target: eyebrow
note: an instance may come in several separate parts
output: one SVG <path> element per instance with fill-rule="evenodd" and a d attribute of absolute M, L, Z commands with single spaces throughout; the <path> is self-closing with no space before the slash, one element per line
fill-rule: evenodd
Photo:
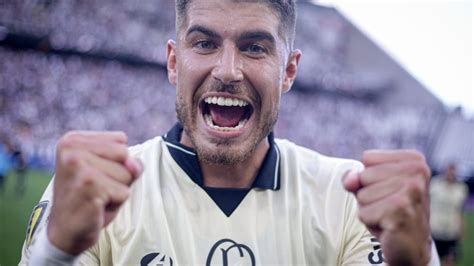
<path fill-rule="evenodd" d="M 242 33 L 239 37 L 239 40 L 266 40 L 273 44 L 276 42 L 274 36 L 270 33 L 266 31 L 258 30 L 250 30 L 252 31 L 247 31 Z M 191 34 L 196 32 L 201 33 L 208 36 L 212 38 L 219 38 L 221 37 L 217 32 L 206 27 L 201 25 L 194 25 L 188 29 L 186 35 L 187 37 Z"/>
<path fill-rule="evenodd" d="M 249 31 L 245 32 L 240 35 L 239 39 L 244 40 L 266 40 L 273 44 L 275 43 L 275 39 L 273 35 L 266 31 L 257 30 L 255 31 Z"/>
<path fill-rule="evenodd" d="M 215 38 L 219 38 L 220 36 L 218 33 L 206 27 L 199 25 L 195 25 L 191 27 L 187 30 L 186 37 L 195 32 L 201 33 L 210 37 Z"/>

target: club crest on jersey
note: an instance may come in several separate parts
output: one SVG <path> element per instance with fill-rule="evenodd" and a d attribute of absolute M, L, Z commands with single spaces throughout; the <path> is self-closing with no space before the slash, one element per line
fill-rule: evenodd
<path fill-rule="evenodd" d="M 43 217 L 47 207 L 49 201 L 43 201 L 39 203 L 33 208 L 32 214 L 30 216 L 27 229 L 26 236 L 26 243 L 28 247 L 30 245 L 34 234 Z"/>
<path fill-rule="evenodd" d="M 230 239 L 222 239 L 215 243 L 211 249 L 208 255 L 206 262 L 206 266 L 215 265 L 221 265 L 225 266 L 232 265 L 255 265 L 255 257 L 251 249 L 247 245 L 237 243 Z"/>

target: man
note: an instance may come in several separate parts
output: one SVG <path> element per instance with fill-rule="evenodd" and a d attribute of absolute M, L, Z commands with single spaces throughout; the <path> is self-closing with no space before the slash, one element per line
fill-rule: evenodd
<path fill-rule="evenodd" d="M 456 168 L 454 164 L 449 164 L 446 169 L 445 173 L 434 177 L 430 184 L 431 229 L 435 243 L 443 265 L 454 265 L 456 260 L 457 254 L 458 242 L 463 236 L 464 219 L 463 214 L 463 207 L 468 194 L 468 189 L 467 185 L 461 182 L 457 181 L 456 174 Z"/>
<path fill-rule="evenodd" d="M 381 264 L 385 261 L 394 265 L 422 265 L 430 262 L 431 252 L 427 191 L 429 171 L 422 155 L 413 151 L 367 151 L 363 157 L 364 168 L 359 162 L 325 157 L 287 141 L 274 139 L 271 131 L 276 121 L 281 94 L 289 90 L 295 78 L 301 53 L 293 48 L 295 20 L 294 1 L 179 0 L 177 4 L 177 42 L 169 41 L 167 45 L 168 78 L 177 89 L 176 108 L 179 123 L 163 136 L 127 150 L 125 134 L 117 132 L 74 132 L 66 134 L 58 143 L 55 181 L 47 188 L 36 216 L 46 216 L 50 208 L 49 222 L 30 223 L 21 263 L 30 260 L 36 264 L 71 263 L 117 265 L 179 264 L 308 265 L 347 265 Z M 357 195 L 357 200 L 343 187 Z M 366 227 L 358 221 L 357 214 Z"/>
<path fill-rule="evenodd" d="M 2 134 L 0 134 L 0 195 L 4 196 L 3 195 L 5 188 L 5 184 L 8 174 L 9 171 L 11 167 L 10 152 L 10 144 L 8 139 Z"/>

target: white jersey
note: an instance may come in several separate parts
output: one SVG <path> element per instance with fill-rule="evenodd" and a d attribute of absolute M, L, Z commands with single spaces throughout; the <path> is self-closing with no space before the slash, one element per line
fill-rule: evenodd
<path fill-rule="evenodd" d="M 458 182 L 451 183 L 446 180 L 445 177 L 439 176 L 432 179 L 430 186 L 430 202 L 431 212 L 430 222 L 432 233 L 434 238 L 440 240 L 458 240 L 461 236 L 463 214 L 462 209 L 468 194 L 468 188 L 464 183 Z"/>
<path fill-rule="evenodd" d="M 145 167 L 142 176 L 133 184 L 131 196 L 124 204 L 113 222 L 102 231 L 98 243 L 80 256 L 80 264 L 88 265 L 297 265 L 379 265 L 384 263 L 380 245 L 369 233 L 366 228 L 357 218 L 357 206 L 354 196 L 343 189 L 341 178 L 350 169 L 362 169 L 362 165 L 355 161 L 327 157 L 284 140 L 275 140 L 269 135 L 270 149 L 251 189 L 204 188 L 195 152 L 179 143 L 181 128 L 178 124 L 165 137 L 158 137 L 130 149 L 130 154 L 143 162 Z M 21 264 L 26 263 L 32 246 L 39 231 L 44 230 L 52 199 L 52 185 L 50 185 L 42 198 L 42 207 L 37 207 L 33 213 L 23 251 Z"/>

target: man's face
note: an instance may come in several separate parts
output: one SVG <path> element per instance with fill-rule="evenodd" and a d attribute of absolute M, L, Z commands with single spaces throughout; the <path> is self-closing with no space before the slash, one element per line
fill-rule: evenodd
<path fill-rule="evenodd" d="M 185 132 L 182 137 L 182 143 L 192 147 L 197 151 L 199 159 L 210 163 L 232 164 L 246 160 L 259 146 L 268 145 L 265 138 L 276 123 L 281 93 L 288 90 L 296 74 L 296 67 L 300 53 L 292 53 L 289 58 L 285 41 L 279 34 L 280 20 L 270 7 L 262 3 L 241 3 L 219 0 L 194 0 L 188 6 L 186 19 L 178 30 L 177 43 L 168 42 L 168 72 L 171 83 L 175 84 L 177 89 L 176 110 Z"/>
<path fill-rule="evenodd" d="M 453 164 L 449 164 L 451 165 L 448 165 L 446 172 L 446 177 L 449 182 L 455 182 L 457 180 L 456 177 L 456 169 L 454 165 Z"/>

